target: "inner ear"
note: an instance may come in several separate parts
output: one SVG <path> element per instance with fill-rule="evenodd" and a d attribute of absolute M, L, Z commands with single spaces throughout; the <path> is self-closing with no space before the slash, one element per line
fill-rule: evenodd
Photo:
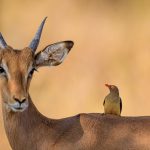
<path fill-rule="evenodd" d="M 61 64 L 73 46 L 74 43 L 71 41 L 62 41 L 64 42 L 60 42 L 49 45 L 35 55 L 35 59 L 36 67 L 45 66 L 55 66 Z"/>

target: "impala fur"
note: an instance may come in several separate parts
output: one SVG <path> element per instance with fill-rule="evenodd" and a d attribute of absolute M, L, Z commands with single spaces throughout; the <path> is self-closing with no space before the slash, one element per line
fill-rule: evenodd
<path fill-rule="evenodd" d="M 150 150 L 150 117 L 120 117 L 111 115 L 91 114 L 81 114 L 71 117 L 57 120 L 48 118 L 44 116 L 37 110 L 32 101 L 29 94 L 29 88 L 33 73 L 38 67 L 45 66 L 56 66 L 63 62 L 64 59 L 69 52 L 73 45 L 73 41 L 66 41 L 53 44 L 46 47 L 35 55 L 35 51 L 39 43 L 42 30 L 46 17 L 41 24 L 34 38 L 28 47 L 21 50 L 16 50 L 8 46 L 1 33 L 0 36 L 0 89 L 2 104 L 3 117 L 5 129 L 10 145 L 13 150 L 132 150 Z"/>

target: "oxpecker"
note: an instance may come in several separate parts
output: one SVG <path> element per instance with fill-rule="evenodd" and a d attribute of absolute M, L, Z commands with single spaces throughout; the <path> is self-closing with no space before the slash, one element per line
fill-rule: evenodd
<path fill-rule="evenodd" d="M 121 115 L 122 107 L 122 101 L 119 95 L 119 91 L 117 86 L 113 85 L 105 84 L 105 86 L 109 88 L 110 92 L 105 98 L 103 103 L 104 109 L 104 113 L 106 114 L 110 114 L 119 115 L 119 116 Z"/>

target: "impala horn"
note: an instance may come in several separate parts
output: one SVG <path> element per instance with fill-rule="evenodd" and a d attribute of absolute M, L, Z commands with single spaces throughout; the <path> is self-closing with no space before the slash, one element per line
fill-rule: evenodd
<path fill-rule="evenodd" d="M 29 46 L 29 48 L 31 48 L 33 52 L 34 54 L 36 50 L 40 41 L 41 34 L 43 29 L 43 27 L 47 18 L 48 17 L 45 17 L 38 29 L 35 35 L 35 36 Z"/>
<path fill-rule="evenodd" d="M 5 48 L 7 47 L 7 44 L 4 39 L 0 31 L 0 47 L 4 49 Z"/>

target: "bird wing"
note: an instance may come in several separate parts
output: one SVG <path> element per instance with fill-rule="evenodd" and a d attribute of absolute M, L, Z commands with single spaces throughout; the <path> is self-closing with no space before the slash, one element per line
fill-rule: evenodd
<path fill-rule="evenodd" d="M 107 97 L 108 97 L 107 95 L 104 99 L 103 103 L 103 107 L 105 105 L 105 101 L 107 101 Z"/>
<path fill-rule="evenodd" d="M 120 114 L 122 111 L 122 99 L 120 97 Z"/>
<path fill-rule="evenodd" d="M 103 105 L 105 105 L 105 99 L 103 102 Z"/>

